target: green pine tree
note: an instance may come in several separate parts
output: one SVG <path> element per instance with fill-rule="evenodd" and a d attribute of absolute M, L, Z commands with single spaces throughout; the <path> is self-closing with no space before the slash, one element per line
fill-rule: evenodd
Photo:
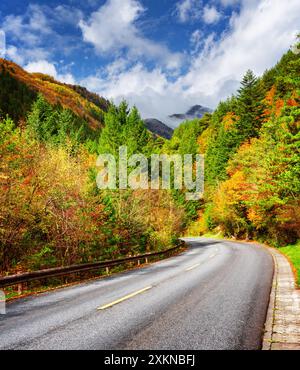
<path fill-rule="evenodd" d="M 251 70 L 248 70 L 243 78 L 241 83 L 241 87 L 238 91 L 238 98 L 237 113 L 240 118 L 239 122 L 239 126 L 241 141 L 245 140 L 249 138 L 258 136 L 259 130 L 262 124 L 262 117 L 264 108 L 262 102 L 264 97 L 260 82 Z"/>
<path fill-rule="evenodd" d="M 31 111 L 28 116 L 27 121 L 28 129 L 40 140 L 46 140 L 53 132 L 53 127 L 50 126 L 50 121 L 53 114 L 53 110 L 51 106 L 45 99 L 43 95 L 39 94 L 36 101 L 33 103 Z M 46 132 L 49 128 L 50 132 Z"/>
<path fill-rule="evenodd" d="M 99 139 L 98 150 L 98 154 L 111 154 L 117 157 L 119 152 L 119 147 L 124 144 L 123 135 L 123 126 L 126 125 L 127 111 L 126 103 L 122 103 L 119 108 L 112 104 L 110 106 L 109 110 L 105 116 L 105 125 L 102 131 Z"/>
<path fill-rule="evenodd" d="M 140 115 L 136 107 L 133 107 L 130 113 L 127 118 L 126 128 L 124 133 L 125 141 L 128 147 L 128 154 L 129 156 L 133 154 L 140 153 L 147 154 L 148 145 L 150 140 L 150 135 L 146 128 L 144 123 L 140 116 Z"/>

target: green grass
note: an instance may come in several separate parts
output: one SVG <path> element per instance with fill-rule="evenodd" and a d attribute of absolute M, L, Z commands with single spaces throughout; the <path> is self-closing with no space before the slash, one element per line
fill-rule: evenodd
<path fill-rule="evenodd" d="M 224 239 L 224 235 L 221 233 L 207 233 L 203 235 L 202 236 L 206 238 L 220 239 Z"/>
<path fill-rule="evenodd" d="M 298 241 L 298 243 L 294 245 L 289 245 L 285 247 L 279 248 L 280 251 L 289 258 L 295 268 L 295 269 L 297 273 L 297 283 L 299 288 L 300 286 L 300 241 Z"/>

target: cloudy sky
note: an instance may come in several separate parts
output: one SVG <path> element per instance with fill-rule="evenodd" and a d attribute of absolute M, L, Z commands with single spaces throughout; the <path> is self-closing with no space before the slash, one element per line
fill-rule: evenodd
<path fill-rule="evenodd" d="M 293 44 L 300 29 L 300 0 L 110 0 L 8 0 L 0 0 L 0 30 L 5 32 L 7 45 L 5 57 L 21 65 L 30 72 L 44 72 L 62 81 L 81 84 L 105 97 L 118 102 L 123 98 L 138 106 L 144 118 L 153 117 L 165 120 L 169 114 L 184 112 L 192 105 L 199 104 L 214 108 L 218 102 L 235 92 L 245 71 L 250 68 L 259 75 L 276 63 L 284 52 Z"/>

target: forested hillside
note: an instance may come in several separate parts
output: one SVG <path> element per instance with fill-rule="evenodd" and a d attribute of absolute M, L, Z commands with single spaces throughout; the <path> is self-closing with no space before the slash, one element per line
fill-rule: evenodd
<path fill-rule="evenodd" d="M 165 191 L 100 191 L 96 185 L 96 164 L 97 154 L 103 152 L 113 153 L 115 145 L 128 145 L 129 150 L 149 153 L 155 150 L 155 142 L 152 136 L 146 129 L 136 109 L 129 110 L 125 102 L 118 107 L 112 105 L 105 117 L 105 128 L 97 138 L 92 139 L 86 126 L 74 126 L 74 116 L 66 109 L 56 110 L 40 94 L 28 114 L 25 127 L 19 127 L 9 118 L 2 119 L 0 127 L 0 184 L 1 188 L 0 203 L 0 254 L 1 272 L 12 271 L 16 268 L 26 270 L 116 258 L 130 254 L 163 249 L 171 245 L 182 231 L 186 222 L 183 207 L 177 205 L 172 195 Z"/>
<path fill-rule="evenodd" d="M 125 102 L 115 106 L 81 88 L 57 83 L 50 77 L 28 74 L 12 63 L 1 60 L 0 91 L 1 120 L 0 125 L 0 273 L 38 269 L 112 258 L 166 248 L 184 233 L 204 234 L 210 232 L 238 238 L 261 238 L 278 245 L 296 242 L 300 237 L 300 106 L 300 57 L 289 51 L 275 67 L 258 79 L 250 70 L 245 74 L 238 93 L 219 105 L 213 114 L 206 114 L 203 118 L 185 122 L 178 127 L 170 140 L 154 137 L 149 133 L 136 108 L 129 109 Z M 206 162 L 205 181 L 205 199 L 195 202 L 186 202 L 183 191 L 173 190 L 99 190 L 96 185 L 96 159 L 98 154 L 105 153 L 117 154 L 120 145 L 128 145 L 128 154 L 143 153 L 147 157 L 154 153 L 204 154 Z"/>
<path fill-rule="evenodd" d="M 200 151 L 206 155 L 206 185 L 205 202 L 200 216 L 198 232 L 219 231 L 226 235 L 241 238 L 262 238 L 276 244 L 283 244 L 287 242 L 295 242 L 300 236 L 300 106 L 300 57 L 289 51 L 274 68 L 268 71 L 260 78 L 256 78 L 251 71 L 247 71 L 238 94 L 221 103 L 211 117 L 208 127 L 199 138 Z"/>
<path fill-rule="evenodd" d="M 55 106 L 71 110 L 74 115 L 85 120 L 95 130 L 100 128 L 103 122 L 104 114 L 108 108 L 109 102 L 95 94 L 89 92 L 84 88 L 77 86 L 60 83 L 50 76 L 38 73 L 29 73 L 16 64 L 12 62 L 0 58 L 0 112 L 5 115 L 7 114 L 17 122 L 25 118 L 33 103 L 39 93 L 43 95 L 48 102 Z"/>

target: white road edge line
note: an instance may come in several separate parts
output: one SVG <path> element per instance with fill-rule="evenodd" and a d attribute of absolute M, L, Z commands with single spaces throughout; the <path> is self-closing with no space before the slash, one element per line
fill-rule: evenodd
<path fill-rule="evenodd" d="M 108 304 L 98 307 L 97 310 L 104 310 L 120 303 L 134 297 L 147 291 L 153 288 L 152 286 L 149 286 L 145 288 L 130 294 L 123 297 Z"/>

